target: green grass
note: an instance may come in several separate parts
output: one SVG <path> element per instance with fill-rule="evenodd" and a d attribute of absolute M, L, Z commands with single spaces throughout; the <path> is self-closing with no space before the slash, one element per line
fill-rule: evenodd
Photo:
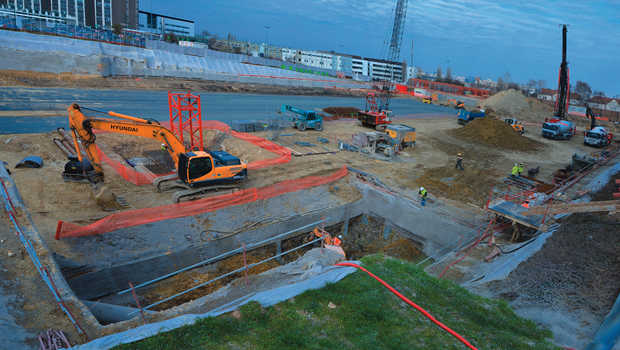
<path fill-rule="evenodd" d="M 199 320 L 194 324 L 133 343 L 120 346 L 116 349 L 349 349 L 467 349 L 464 345 L 406 304 L 365 273 L 358 271 L 337 283 L 318 290 L 310 291 L 273 307 L 265 308 L 254 302 L 241 307 L 241 317 L 237 319 L 229 315 Z M 437 279 L 428 275 L 414 264 L 380 255 L 372 255 L 362 259 L 363 265 L 466 339 L 479 349 L 558 349 L 550 343 L 551 332 L 537 327 L 533 322 L 518 317 L 504 301 L 486 299 L 472 294 L 451 282 Z M 334 310 L 327 306 L 330 301 L 337 306 Z"/>

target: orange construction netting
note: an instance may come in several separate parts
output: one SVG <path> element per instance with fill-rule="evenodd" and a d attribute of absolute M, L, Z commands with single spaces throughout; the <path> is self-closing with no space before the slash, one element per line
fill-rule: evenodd
<path fill-rule="evenodd" d="M 277 155 L 278 157 L 251 162 L 247 165 L 249 170 L 259 169 L 279 164 L 288 163 L 291 159 L 291 151 L 287 148 L 258 136 L 232 130 L 228 125 L 222 122 L 210 120 L 201 122 L 203 129 L 207 129 L 218 130 L 225 133 L 253 144 Z M 98 148 L 100 159 L 111 167 L 122 177 L 127 181 L 137 185 L 143 185 L 152 184 L 153 180 L 157 177 L 151 174 L 140 172 L 131 167 L 111 158 Z M 167 121 L 161 124 L 164 125 L 169 124 Z"/>
<path fill-rule="evenodd" d="M 288 193 L 323 185 L 340 179 L 346 176 L 348 172 L 345 165 L 339 170 L 327 176 L 310 176 L 298 179 L 286 180 L 276 184 L 260 188 L 250 188 L 228 194 L 205 198 L 194 201 L 148 208 L 124 211 L 110 215 L 91 224 L 84 226 L 68 222 L 59 221 L 57 227 L 55 238 L 76 237 L 87 236 L 105 233 L 128 227 L 136 226 L 160 221 L 196 215 L 228 207 L 271 198 Z"/>

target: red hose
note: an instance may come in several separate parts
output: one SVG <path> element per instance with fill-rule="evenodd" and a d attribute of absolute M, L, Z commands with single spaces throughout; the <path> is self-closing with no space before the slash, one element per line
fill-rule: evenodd
<path fill-rule="evenodd" d="M 429 313 L 421 307 L 416 304 L 392 287 L 380 278 L 361 266 L 353 263 L 347 263 L 346 262 L 342 263 L 334 264 L 337 266 L 348 266 L 357 268 L 365 272 L 379 282 L 398 297 L 417 310 L 441 328 L 450 334 L 455 337 L 469 348 L 473 350 L 477 350 L 477 348 L 472 345 L 465 339 L 460 335 L 436 319 Z"/>

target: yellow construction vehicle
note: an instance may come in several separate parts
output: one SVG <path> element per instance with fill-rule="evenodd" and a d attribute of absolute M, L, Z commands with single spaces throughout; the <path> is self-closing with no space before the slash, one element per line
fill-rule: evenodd
<path fill-rule="evenodd" d="M 517 119 L 511 119 L 509 118 L 504 120 L 506 124 L 510 125 L 515 131 L 522 135 L 525 133 L 525 129 L 522 123 L 521 122 L 516 120 Z"/>
<path fill-rule="evenodd" d="M 400 124 L 391 124 L 393 125 L 388 125 L 385 131 L 389 136 L 392 140 L 393 144 L 398 146 L 401 150 L 406 148 L 415 146 L 416 138 L 416 132 L 415 128 L 406 125 Z"/>
<path fill-rule="evenodd" d="M 162 184 L 172 181 L 176 182 L 169 188 L 181 188 L 187 190 L 178 192 L 174 196 L 175 202 L 180 201 L 182 197 L 194 196 L 201 193 L 229 187 L 216 185 L 244 180 L 247 176 L 247 165 L 238 158 L 222 151 L 187 150 L 181 141 L 169 130 L 155 120 L 138 118 L 108 111 L 106 114 L 119 119 L 87 117 L 83 114 L 80 107 L 76 104 L 72 104 L 68 109 L 69 117 L 69 124 L 74 143 L 76 157 L 70 157 L 63 173 L 63 179 L 71 181 L 87 180 L 93 182 L 100 182 L 103 178 L 103 170 L 97 148 L 95 143 L 96 137 L 92 130 L 101 130 L 109 132 L 154 139 L 162 143 L 162 149 L 166 149 L 173 160 L 177 171 L 174 175 L 157 178 L 155 184 L 158 190 L 162 190 Z M 83 158 L 80 143 L 84 149 L 87 159 Z"/>

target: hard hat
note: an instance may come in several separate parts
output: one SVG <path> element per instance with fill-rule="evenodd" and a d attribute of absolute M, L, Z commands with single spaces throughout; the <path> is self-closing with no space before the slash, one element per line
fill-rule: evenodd
<path fill-rule="evenodd" d="M 424 189 L 424 187 L 420 187 L 420 189 L 418 190 L 423 191 Z"/>
<path fill-rule="evenodd" d="M 338 235 L 337 238 L 342 239 L 343 239 L 343 236 L 342 235 Z"/>
<path fill-rule="evenodd" d="M 524 164 L 523 163 L 519 163 L 519 166 L 523 166 Z"/>

